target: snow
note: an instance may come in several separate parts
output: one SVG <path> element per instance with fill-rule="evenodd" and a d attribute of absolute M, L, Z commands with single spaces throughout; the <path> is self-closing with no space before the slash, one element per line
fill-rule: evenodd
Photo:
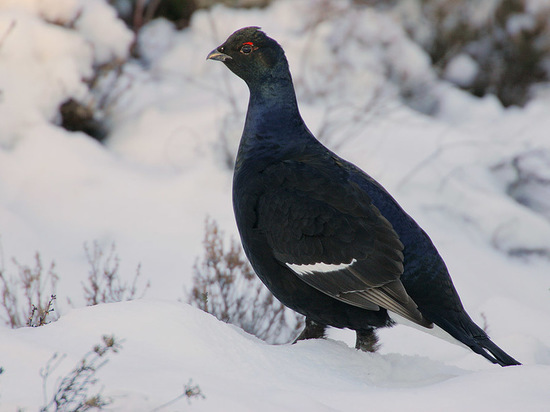
<path fill-rule="evenodd" d="M 535 17 L 533 15 L 523 14 L 517 14 L 509 18 L 506 22 L 506 28 L 507 32 L 514 36 L 521 35 L 522 32 L 529 32 L 533 31 L 536 25 Z"/>
<path fill-rule="evenodd" d="M 133 35 L 123 22 L 117 19 L 116 11 L 110 7 L 103 1 L 96 0 L 92 1 L 86 0 L 79 0 L 78 15 L 75 22 L 75 30 L 88 42 L 92 44 L 96 64 L 104 64 L 110 62 L 113 58 L 122 59 L 126 58 L 129 53 L 129 47 L 133 39 Z M 112 39 L 116 39 L 115 43 Z"/>
<path fill-rule="evenodd" d="M 205 410 L 252 411 L 263 410 L 360 411 L 370 404 L 382 410 L 397 410 L 406 405 L 426 405 L 428 410 L 460 411 L 474 407 L 486 410 L 544 410 L 547 405 L 547 365 L 534 365 L 518 368 L 469 370 L 445 364 L 422 356 L 394 354 L 369 354 L 356 351 L 338 341 L 307 341 L 292 345 L 269 345 L 194 308 L 173 302 L 144 300 L 112 304 L 74 310 L 52 324 L 36 329 L 4 330 L 0 343 L 3 353 L 8 350 L 17 354 L 4 362 L 5 372 L 2 383 L 3 410 L 14 410 L 16 406 L 29 407 L 40 403 L 42 394 L 39 390 L 28 392 L 18 391 L 19 382 L 7 379 L 9 371 L 18 370 L 18 374 L 26 373 L 25 388 L 41 388 L 41 380 L 36 371 L 55 351 L 68 354 L 58 369 L 67 372 L 102 334 L 113 333 L 124 340 L 121 352 L 112 356 L 99 375 L 106 394 L 114 399 L 113 410 L 149 411 L 176 397 L 190 378 L 199 385 L 206 398 L 193 400 L 190 407 L 183 401 L 176 405 L 178 409 Z M 147 333 L 143 333 L 142 326 L 147 325 Z M 52 391 L 55 378 L 49 382 Z M 43 343 L 38 349 L 35 342 Z"/>
<path fill-rule="evenodd" d="M 479 71 L 479 67 L 475 60 L 466 54 L 462 53 L 452 58 L 452 59 L 447 65 L 445 69 L 444 78 L 461 87 L 467 87 L 472 85 Z"/>
<path fill-rule="evenodd" d="M 349 10 L 351 2 L 332 2 L 333 13 L 321 12 L 316 1 L 277 1 L 266 9 L 235 10 L 219 6 L 194 14 L 190 27 L 178 33 L 167 21 L 154 21 L 144 28 L 137 43 L 141 59 L 126 60 L 119 75 L 103 76 L 92 94 L 86 82 L 97 65 L 126 59 L 132 37 L 105 0 L 0 1 L 0 235 L 4 270 L 14 272 L 11 258 L 27 263 L 38 250 L 45 264 L 54 260 L 59 278 L 57 307 L 60 319 L 43 327 L 12 329 L 0 325 L 0 411 L 37 410 L 44 402 L 40 371 L 54 353 L 67 354 L 46 388 L 51 396 L 57 377 L 66 374 L 105 333 L 123 339 L 123 348 L 98 372 L 99 388 L 114 401 L 111 410 L 149 411 L 179 396 L 191 378 L 207 398 L 176 402 L 172 408 L 205 411 L 361 411 L 365 409 L 547 411 L 550 373 L 550 308 L 548 274 L 550 270 L 550 189 L 549 93 L 541 93 L 524 108 L 503 108 L 493 96 L 478 99 L 437 78 L 420 48 L 408 39 L 397 18 L 364 6 Z M 377 178 L 428 232 L 447 263 L 465 307 L 476 322 L 487 327 L 494 342 L 523 363 L 522 367 L 499 368 L 468 350 L 403 325 L 380 332 L 382 349 L 374 355 L 355 351 L 351 332 L 331 330 L 330 339 L 272 346 L 179 301 L 191 287 L 194 263 L 201 252 L 205 217 L 213 216 L 228 236 L 236 235 L 231 203 L 231 171 L 229 166 L 240 137 L 248 95 L 245 85 L 218 62 L 204 61 L 207 54 L 238 27 L 258 24 L 286 48 L 302 113 L 311 130 L 333 149 Z M 115 242 L 123 280 L 131 280 L 139 263 L 143 279 L 152 281 L 145 299 L 83 308 L 82 285 L 89 271 L 83 246 L 95 242 L 106 250 Z M 58 126 L 57 107 L 69 97 L 86 100 L 105 99 L 103 110 L 111 132 L 104 146 L 81 133 L 70 133 Z"/>

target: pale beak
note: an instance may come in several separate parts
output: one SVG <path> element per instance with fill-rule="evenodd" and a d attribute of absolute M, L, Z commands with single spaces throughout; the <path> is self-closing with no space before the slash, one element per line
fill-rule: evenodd
<path fill-rule="evenodd" d="M 225 60 L 232 59 L 232 57 L 228 55 L 218 51 L 219 50 L 215 49 L 209 53 L 206 59 L 215 60 L 224 62 Z"/>

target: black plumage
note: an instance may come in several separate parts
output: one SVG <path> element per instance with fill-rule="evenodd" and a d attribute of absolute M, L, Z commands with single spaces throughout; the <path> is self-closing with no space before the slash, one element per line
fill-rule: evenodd
<path fill-rule="evenodd" d="M 221 61 L 248 84 L 250 97 L 245 125 L 236 160 L 233 183 L 233 200 L 235 216 L 245 252 L 258 276 L 283 304 L 306 316 L 306 327 L 299 339 L 322 337 L 327 326 L 357 330 L 357 348 L 372 349 L 375 340 L 374 329 L 395 324 L 389 314 L 394 313 L 428 330 L 435 324 L 480 355 L 503 366 L 520 364 L 491 341 L 485 332 L 474 323 L 464 309 L 442 259 L 428 236 L 379 183 L 355 166 L 324 147 L 307 128 L 300 116 L 287 60 L 281 46 L 256 27 L 247 27 L 233 33 L 227 41 L 209 54 L 208 59 Z"/>

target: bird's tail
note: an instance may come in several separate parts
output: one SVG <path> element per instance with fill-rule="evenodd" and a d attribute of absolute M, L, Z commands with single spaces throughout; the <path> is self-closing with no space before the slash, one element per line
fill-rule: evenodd
<path fill-rule="evenodd" d="M 486 339 L 481 340 L 477 340 L 477 345 L 469 347 L 475 352 L 483 356 L 490 361 L 501 366 L 521 365 L 521 363 L 516 360 L 501 349 L 495 343 L 491 341 L 489 337 L 484 338 Z"/>
<path fill-rule="evenodd" d="M 491 362 L 503 366 L 522 365 L 516 360 L 505 352 L 492 341 L 484 330 L 474 323 L 472 319 L 464 312 L 460 313 L 456 313 L 454 319 L 440 317 L 437 319 L 429 318 L 435 323 L 455 338 L 470 348 L 476 353 L 484 357 Z"/>
<path fill-rule="evenodd" d="M 468 346 L 475 352 L 481 355 L 493 363 L 503 366 L 521 365 L 521 363 L 516 360 L 505 352 L 492 341 L 483 329 L 482 329 L 474 323 L 468 315 L 465 315 L 462 323 L 465 334 L 463 334 L 461 341 Z"/>

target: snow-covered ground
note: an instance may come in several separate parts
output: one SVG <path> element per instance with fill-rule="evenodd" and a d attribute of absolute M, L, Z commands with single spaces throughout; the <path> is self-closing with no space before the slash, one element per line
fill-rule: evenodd
<path fill-rule="evenodd" d="M 408 410 L 447 411 L 545 411 L 548 406 L 548 365 L 533 362 L 522 367 L 501 368 L 474 362 L 463 368 L 441 360 L 439 356 L 421 356 L 396 353 L 370 354 L 359 352 L 338 341 L 308 341 L 293 345 L 269 345 L 194 308 L 172 302 L 146 300 L 102 305 L 91 308 L 77 309 L 46 327 L 10 331 L 9 338 L 2 338 L 2 352 L 11 354 L 3 363 L 6 370 L 2 383 L 2 410 L 13 411 L 18 406 L 35 408 L 42 403 L 42 381 L 36 369 L 45 364 L 54 351 L 67 354 L 59 373 L 67 373 L 94 343 L 99 343 L 101 332 L 115 333 L 117 337 L 124 337 L 123 349 L 110 357 L 110 361 L 98 374 L 105 395 L 114 399 L 112 409 L 123 411 L 149 411 L 177 397 L 191 378 L 200 388 L 206 399 L 194 399 L 189 406 L 184 399 L 165 410 L 228 411 L 362 411 L 372 409 L 387 411 Z M 518 351 L 523 344 L 510 342 L 507 346 Z M 53 392 L 53 378 L 47 389 Z"/>
<path fill-rule="evenodd" d="M 542 92 L 524 108 L 503 109 L 494 98 L 476 99 L 435 78 L 427 56 L 407 38 L 392 16 L 363 7 L 350 12 L 348 2 L 331 2 L 332 12 L 320 11 L 317 1 L 278 1 L 265 10 L 231 10 L 221 7 L 195 13 L 190 28 L 177 33 L 168 22 L 156 21 L 143 29 L 138 45 L 141 59 L 127 61 L 120 76 L 107 75 L 91 95 L 81 79 L 91 76 L 94 65 L 126 59 L 132 36 L 103 0 L 0 0 L 0 232 L 4 270 L 15 273 L 11 258 L 30 265 L 37 250 L 46 264 L 54 260 L 60 280 L 57 292 L 59 320 L 43 327 L 14 329 L 0 325 L 0 411 L 35 410 L 45 402 L 40 371 L 54 352 L 67 355 L 45 389 L 51 396 L 56 377 L 67 373 L 104 333 L 123 339 L 123 348 L 98 372 L 99 386 L 116 411 L 149 411 L 178 396 L 191 378 L 207 398 L 176 402 L 165 410 L 256 411 L 464 410 L 543 411 L 550 405 L 550 140 L 550 93 Z M 230 195 L 231 172 L 227 165 L 238 142 L 247 104 L 247 87 L 219 63 L 204 60 L 207 54 L 237 28 L 257 24 L 286 48 L 302 113 L 311 130 L 344 157 L 359 165 L 382 183 L 429 233 L 448 265 L 455 284 L 470 315 L 488 329 L 493 340 L 525 365 L 503 369 L 464 349 L 403 326 L 380 332 L 382 347 L 378 354 L 359 353 L 348 346 L 350 335 L 338 330 L 330 340 L 271 346 L 178 301 L 190 289 L 193 263 L 201 253 L 205 216 L 214 217 L 225 232 L 235 234 Z M 85 307 L 81 289 L 89 270 L 83 245 L 95 242 L 107 250 L 115 241 L 122 277 L 131 281 L 140 262 L 142 277 L 152 283 L 145 300 Z M 104 146 L 81 133 L 70 133 L 57 126 L 57 106 L 69 97 L 90 101 L 106 100 L 103 109 L 111 131 Z M 405 106 L 398 97 L 405 90 L 415 98 Z M 431 117 L 414 110 L 410 106 L 434 113 Z"/>

